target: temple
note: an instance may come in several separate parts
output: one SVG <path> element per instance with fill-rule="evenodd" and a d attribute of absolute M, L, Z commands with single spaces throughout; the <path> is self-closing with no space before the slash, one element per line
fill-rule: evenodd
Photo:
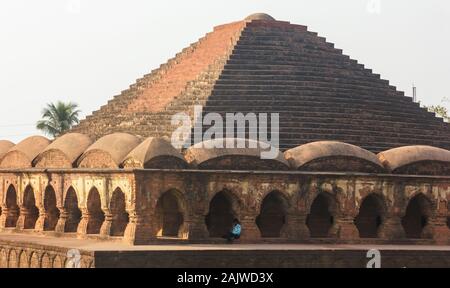
<path fill-rule="evenodd" d="M 0 193 L 1 199 L 0 234 L 71 238 L 75 241 L 94 240 L 131 245 L 175 243 L 217 243 L 236 217 L 241 221 L 243 233 L 239 243 L 293 243 L 450 245 L 450 126 L 382 79 L 304 26 L 278 21 L 266 14 L 254 14 L 241 21 L 219 26 L 150 74 L 143 77 L 67 133 L 52 141 L 41 136 L 30 137 L 17 144 L 0 140 Z M 205 113 L 279 113 L 279 144 L 274 159 L 261 159 L 262 144 L 258 148 L 236 149 L 209 149 L 202 141 L 184 149 L 176 149 L 169 140 L 176 127 L 171 124 L 171 117 L 180 111 L 192 117 L 195 105 L 201 105 Z M 0 267 L 25 267 L 62 266 L 66 258 L 64 253 L 28 245 L 5 244 L 0 238 Z M 93 258 L 89 256 L 86 266 L 95 266 Z"/>

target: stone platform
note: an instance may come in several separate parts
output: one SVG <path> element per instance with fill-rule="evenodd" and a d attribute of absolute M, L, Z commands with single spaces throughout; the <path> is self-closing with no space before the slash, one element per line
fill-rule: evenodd
<path fill-rule="evenodd" d="M 381 253 L 381 266 L 385 268 L 400 267 L 414 268 L 419 267 L 450 267 L 450 246 L 408 245 L 366 245 L 332 244 L 185 244 L 131 246 L 118 242 L 109 242 L 94 240 L 78 240 L 80 239 L 17 234 L 0 234 L 0 267 L 18 268 L 59 268 L 64 267 L 71 258 L 69 251 L 74 248 L 80 251 L 81 261 L 79 265 L 83 268 L 123 267 L 174 268 L 282 268 L 345 267 L 364 268 L 369 260 L 366 253 L 372 249 L 378 249 Z"/>

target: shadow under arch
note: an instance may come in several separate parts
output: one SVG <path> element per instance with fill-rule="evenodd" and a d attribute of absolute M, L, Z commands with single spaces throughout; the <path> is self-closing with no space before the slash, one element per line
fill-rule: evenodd
<path fill-rule="evenodd" d="M 21 209 L 21 215 L 24 219 L 23 220 L 23 229 L 34 229 L 36 224 L 36 222 L 39 216 L 39 211 L 36 205 L 35 197 L 33 188 L 29 185 L 28 185 L 24 191 L 23 202 Z"/>
<path fill-rule="evenodd" d="M 185 199 L 182 193 L 175 189 L 171 189 L 160 196 L 157 203 L 156 208 L 156 236 L 161 237 L 173 237 L 184 238 L 184 225 L 187 212 Z"/>
<path fill-rule="evenodd" d="M 67 218 L 65 223 L 64 230 L 65 233 L 75 233 L 81 220 L 82 213 L 79 207 L 78 199 L 77 194 L 74 188 L 70 187 L 67 191 L 64 201 L 64 209 L 67 214 Z"/>
<path fill-rule="evenodd" d="M 409 200 L 404 217 L 402 219 L 402 225 L 405 231 L 406 237 L 412 239 L 430 238 L 430 235 L 426 235 L 425 227 L 429 224 L 429 219 L 432 214 L 432 203 L 424 194 L 420 193 L 415 196 Z"/>
<path fill-rule="evenodd" d="M 111 230 L 111 236 L 123 236 L 125 232 L 126 227 L 129 221 L 129 216 L 126 210 L 126 204 L 125 195 L 121 189 L 117 187 L 113 193 L 110 200 L 110 210 L 112 215 Z"/>
<path fill-rule="evenodd" d="M 6 214 L 6 218 L 5 227 L 8 228 L 12 228 L 16 227 L 19 216 L 19 207 L 17 203 L 17 193 L 15 187 L 11 184 L 8 188 L 6 195 L 6 207 L 5 211 L 1 211 Z"/>
<path fill-rule="evenodd" d="M 331 229 L 335 223 L 335 219 L 337 212 L 337 202 L 331 194 L 324 192 L 318 194 L 312 203 L 310 209 L 309 213 L 306 219 L 306 224 L 310 232 L 310 238 L 327 238 L 331 237 Z"/>
<path fill-rule="evenodd" d="M 282 229 L 286 222 L 286 216 L 288 211 L 289 205 L 288 200 L 284 194 L 278 191 L 272 191 L 264 197 L 261 205 L 260 212 L 256 219 L 256 223 L 261 233 L 261 237 L 266 238 L 277 238 L 282 237 Z"/>
<path fill-rule="evenodd" d="M 359 210 L 359 213 L 356 217 L 354 222 L 359 232 L 359 238 L 376 238 L 380 237 L 380 229 L 385 219 L 387 211 L 386 204 L 383 198 L 379 194 L 372 193 L 365 197 L 361 203 Z"/>
<path fill-rule="evenodd" d="M 87 211 L 89 216 L 87 226 L 87 234 L 100 234 L 100 230 L 103 223 L 105 219 L 105 215 L 102 209 L 101 198 L 97 188 L 93 187 L 89 192 L 87 200 Z"/>
<path fill-rule="evenodd" d="M 205 218 L 205 223 L 210 237 L 221 237 L 228 233 L 231 230 L 232 226 L 233 219 L 238 218 L 239 212 L 239 201 L 237 197 L 231 192 L 227 190 L 223 190 L 215 194 L 215 195 L 211 200 L 209 204 L 209 212 Z"/>
<path fill-rule="evenodd" d="M 55 228 L 58 222 L 60 216 L 60 212 L 57 206 L 56 193 L 53 187 L 49 185 L 49 186 L 46 187 L 44 194 L 44 207 L 46 214 L 46 216 L 44 222 L 44 231 L 51 231 L 55 230 Z"/>

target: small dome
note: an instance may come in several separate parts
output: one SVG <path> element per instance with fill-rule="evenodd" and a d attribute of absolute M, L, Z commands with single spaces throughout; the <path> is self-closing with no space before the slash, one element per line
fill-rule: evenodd
<path fill-rule="evenodd" d="M 245 20 L 250 21 L 256 20 L 273 21 L 277 21 L 273 17 L 267 14 L 263 13 L 254 13 L 256 14 L 249 15 L 249 16 L 245 18 Z"/>

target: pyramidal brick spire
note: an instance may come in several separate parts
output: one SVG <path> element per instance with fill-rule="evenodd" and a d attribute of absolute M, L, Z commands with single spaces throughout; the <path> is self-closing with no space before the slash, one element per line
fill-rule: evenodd
<path fill-rule="evenodd" d="M 215 112 L 224 116 L 228 113 L 280 113 L 280 147 L 283 151 L 312 141 L 331 140 L 346 142 L 376 152 L 407 145 L 428 145 L 450 149 L 450 125 L 420 106 L 370 70 L 344 54 L 325 39 L 310 31 L 304 26 L 276 20 L 268 14 L 256 13 L 241 21 L 219 26 L 163 65 L 141 79 L 82 121 L 73 131 L 87 134 L 96 139 L 113 132 L 127 132 L 142 136 L 170 136 L 177 127 L 171 125 L 171 117 L 180 111 L 192 116 L 194 104 L 203 106 L 203 113 Z"/>

